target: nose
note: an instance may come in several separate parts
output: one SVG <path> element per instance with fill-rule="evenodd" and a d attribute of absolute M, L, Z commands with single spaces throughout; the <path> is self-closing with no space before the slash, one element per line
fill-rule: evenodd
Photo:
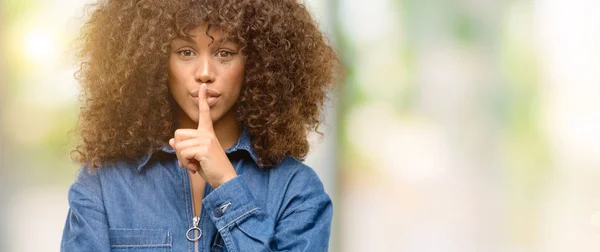
<path fill-rule="evenodd" d="M 198 65 L 195 72 L 195 78 L 197 82 L 204 83 L 210 83 L 214 82 L 215 74 L 215 72 L 213 68 L 214 67 L 212 63 L 211 62 L 210 57 L 199 57 L 198 60 Z"/>

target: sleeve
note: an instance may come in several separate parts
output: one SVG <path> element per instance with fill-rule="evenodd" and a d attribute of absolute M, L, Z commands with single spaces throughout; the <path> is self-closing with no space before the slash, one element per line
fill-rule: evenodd
<path fill-rule="evenodd" d="M 325 192 L 323 186 L 316 173 L 308 167 L 303 167 L 295 172 L 286 183 L 285 191 L 281 208 L 276 216 L 270 216 L 258 206 L 242 176 L 238 176 L 222 185 L 205 197 L 203 204 L 217 228 L 228 251 L 327 251 L 330 235 L 332 216 L 332 203 L 330 198 Z"/>
<path fill-rule="evenodd" d="M 61 252 L 82 251 L 110 251 L 110 247 L 108 225 L 102 197 L 101 189 L 97 169 L 88 170 L 87 165 L 79 170 L 76 180 L 69 190 L 68 197 L 69 208 L 62 236 L 61 247 Z"/>

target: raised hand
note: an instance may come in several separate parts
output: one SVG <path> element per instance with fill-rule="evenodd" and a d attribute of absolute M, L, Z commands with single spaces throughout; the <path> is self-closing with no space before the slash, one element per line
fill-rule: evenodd
<path fill-rule="evenodd" d="M 174 137 L 170 139 L 169 143 L 175 151 L 181 167 L 185 167 L 194 174 L 197 172 L 212 188 L 216 188 L 231 179 L 237 175 L 234 169 L 222 148 L 214 132 L 213 125 L 210 115 L 210 108 L 208 104 L 206 90 L 206 84 L 202 84 L 198 96 L 199 115 L 198 120 L 198 129 L 176 129 Z"/>

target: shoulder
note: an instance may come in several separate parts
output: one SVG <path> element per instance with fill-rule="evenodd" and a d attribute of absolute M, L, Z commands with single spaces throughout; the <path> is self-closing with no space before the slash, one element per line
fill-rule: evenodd
<path fill-rule="evenodd" d="M 94 187 L 98 188 L 107 177 L 128 177 L 127 174 L 134 174 L 136 170 L 135 166 L 136 165 L 128 162 L 118 161 L 120 162 L 108 163 L 104 164 L 100 167 L 92 168 L 89 164 L 85 164 L 81 166 L 77 172 L 76 178 L 73 185 L 77 185 L 87 187 Z"/>
<path fill-rule="evenodd" d="M 93 168 L 88 164 L 82 165 L 77 172 L 75 180 L 69 189 L 69 196 L 74 200 L 93 197 L 96 198 L 103 198 L 103 196 L 119 197 L 120 193 L 130 190 L 134 190 L 142 188 L 149 185 L 167 185 L 166 180 L 162 180 L 162 183 L 154 183 L 154 180 L 158 180 L 161 174 L 153 172 L 150 176 L 148 171 L 139 171 L 135 163 L 123 161 L 106 163 L 98 167 Z M 152 169 L 157 171 L 160 169 Z M 162 178 L 167 179 L 163 176 Z"/>
<path fill-rule="evenodd" d="M 97 167 L 93 167 L 89 164 L 85 164 L 81 165 L 77 173 L 78 179 L 79 177 L 96 176 L 101 176 L 107 173 L 114 172 L 118 170 L 133 170 L 134 165 L 128 162 L 120 161 L 116 161 L 118 162 L 105 163 Z"/>
<path fill-rule="evenodd" d="M 289 189 L 306 190 L 306 189 L 315 190 L 320 192 L 324 192 L 322 181 L 312 167 L 311 167 L 299 160 L 290 156 L 286 156 L 283 161 L 279 163 L 276 167 L 272 168 L 273 172 L 279 180 L 286 183 L 285 187 Z"/>
<path fill-rule="evenodd" d="M 303 175 L 308 176 L 316 175 L 315 171 L 310 166 L 299 160 L 295 158 L 290 156 L 286 156 L 274 169 L 278 169 L 282 171 L 283 172 L 293 174 L 299 174 Z"/>

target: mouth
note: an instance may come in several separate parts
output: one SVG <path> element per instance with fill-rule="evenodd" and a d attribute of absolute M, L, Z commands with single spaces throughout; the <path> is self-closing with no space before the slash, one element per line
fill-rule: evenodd
<path fill-rule="evenodd" d="M 218 97 L 222 94 L 221 93 L 215 90 L 207 88 L 206 92 L 209 98 L 210 97 Z M 191 91 L 190 95 L 197 98 L 199 93 L 199 90 L 196 90 L 192 92 Z"/>
<path fill-rule="evenodd" d="M 207 102 L 209 106 L 210 107 L 211 107 L 217 103 L 221 94 L 218 92 L 212 89 L 207 89 L 206 93 L 207 95 Z M 189 94 L 191 95 L 192 100 L 197 107 L 199 104 L 199 100 L 198 93 L 199 95 L 199 90 L 196 90 Z"/>
<path fill-rule="evenodd" d="M 219 99 L 220 96 L 208 96 L 207 101 L 207 102 L 210 108 L 211 107 L 217 103 Z M 191 96 L 193 102 L 197 107 L 199 104 L 199 97 L 197 96 Z"/>

